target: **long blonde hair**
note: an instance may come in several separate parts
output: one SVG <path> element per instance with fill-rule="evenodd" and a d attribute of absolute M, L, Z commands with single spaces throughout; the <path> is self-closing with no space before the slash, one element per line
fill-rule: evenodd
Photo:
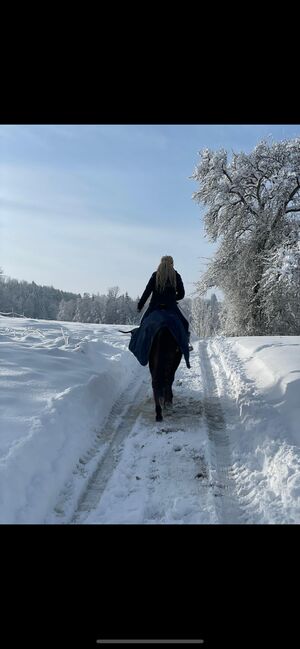
<path fill-rule="evenodd" d="M 157 269 L 156 276 L 156 287 L 159 292 L 163 292 L 168 281 L 176 291 L 176 273 L 173 266 L 174 262 L 172 256 L 163 256 Z"/>

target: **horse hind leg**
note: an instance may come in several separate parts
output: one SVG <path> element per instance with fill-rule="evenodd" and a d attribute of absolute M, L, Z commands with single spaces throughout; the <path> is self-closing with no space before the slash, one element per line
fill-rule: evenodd
<path fill-rule="evenodd" d="M 158 422 L 163 421 L 162 410 L 161 406 L 160 405 L 156 405 L 156 421 Z"/>
<path fill-rule="evenodd" d="M 164 392 L 164 406 L 167 407 L 172 405 L 173 399 L 173 394 L 171 385 L 167 384 L 165 387 Z"/>
<path fill-rule="evenodd" d="M 156 415 L 156 421 L 161 421 L 163 420 L 162 411 L 162 399 L 156 391 L 152 391 L 154 392 L 154 396 Z"/>
<path fill-rule="evenodd" d="M 155 405 L 156 417 L 156 421 L 161 421 L 163 420 L 162 411 L 162 405 L 163 401 L 162 390 L 157 386 L 155 380 L 153 383 L 152 381 L 153 394 Z"/>

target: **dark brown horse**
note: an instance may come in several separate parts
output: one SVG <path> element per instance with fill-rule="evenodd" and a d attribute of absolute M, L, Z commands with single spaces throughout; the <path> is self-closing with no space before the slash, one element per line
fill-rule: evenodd
<path fill-rule="evenodd" d="M 156 413 L 156 421 L 162 421 L 162 406 L 172 403 L 173 398 L 172 387 L 176 371 L 182 358 L 182 353 L 176 341 L 168 327 L 162 327 L 155 336 L 151 347 L 149 359 L 149 367 L 152 379 L 152 384 Z"/>

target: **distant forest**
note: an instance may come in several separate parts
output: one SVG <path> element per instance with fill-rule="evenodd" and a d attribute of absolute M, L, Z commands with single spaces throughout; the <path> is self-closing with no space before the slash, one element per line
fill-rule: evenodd
<path fill-rule="evenodd" d="M 92 294 L 86 293 L 82 295 L 64 291 L 50 287 L 4 277 L 0 269 L 0 315 L 21 316 L 29 318 L 104 324 L 121 324 L 138 325 L 142 316 L 137 310 L 137 304 L 140 298 L 132 299 L 127 293 L 121 294 L 118 286 L 108 288 L 107 294 Z M 198 297 L 194 299 L 185 298 L 179 302 L 179 306 L 190 321 L 192 330 L 198 335 L 203 337 L 210 336 L 220 331 L 220 318 L 221 304 L 213 293 L 210 299 Z"/>

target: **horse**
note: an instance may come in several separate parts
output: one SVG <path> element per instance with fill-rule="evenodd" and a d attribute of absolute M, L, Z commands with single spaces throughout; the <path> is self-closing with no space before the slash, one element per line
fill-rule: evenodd
<path fill-rule="evenodd" d="M 149 368 L 152 379 L 153 396 L 154 396 L 156 415 L 156 421 L 163 421 L 162 410 L 162 406 L 171 405 L 173 398 L 172 385 L 175 377 L 175 373 L 180 363 L 182 357 L 182 353 L 174 337 L 168 327 L 164 326 L 159 329 L 155 336 L 151 346 L 149 358 Z"/>
<path fill-rule="evenodd" d="M 147 347 L 143 349 L 143 345 L 139 346 L 139 338 L 135 336 L 135 341 L 133 345 L 129 344 L 129 348 L 143 366 L 149 363 L 149 368 L 152 380 L 152 384 L 156 415 L 156 421 L 163 421 L 162 406 L 166 407 L 172 404 L 173 396 L 172 387 L 174 380 L 176 371 L 180 363 L 183 354 L 176 339 L 167 325 L 163 323 L 159 328 L 151 343 L 148 336 L 149 347 L 148 356 L 147 358 Z M 137 327 L 128 331 L 118 329 L 121 333 L 134 335 L 139 333 L 140 327 Z M 191 365 L 187 364 L 188 368 Z"/>

